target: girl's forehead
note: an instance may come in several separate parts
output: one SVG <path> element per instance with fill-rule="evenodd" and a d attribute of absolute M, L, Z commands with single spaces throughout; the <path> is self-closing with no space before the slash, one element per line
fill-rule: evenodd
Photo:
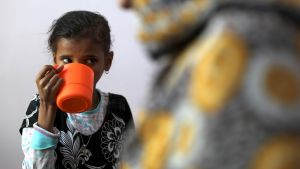
<path fill-rule="evenodd" d="M 93 41 L 89 39 L 71 39 L 61 38 L 57 43 L 57 49 L 54 55 L 54 59 L 61 59 L 61 58 L 66 56 L 75 58 L 80 59 L 85 59 L 83 58 L 94 56 L 92 57 L 102 58 L 105 56 L 105 52 L 103 49 L 102 45 Z"/>
<path fill-rule="evenodd" d="M 100 43 L 95 42 L 93 39 L 89 38 L 70 38 L 72 39 L 66 38 L 60 38 L 57 43 L 57 52 L 60 50 L 68 50 L 72 51 L 83 50 L 90 50 L 94 51 L 94 50 L 98 51 L 102 51 L 103 49 L 103 45 Z"/>

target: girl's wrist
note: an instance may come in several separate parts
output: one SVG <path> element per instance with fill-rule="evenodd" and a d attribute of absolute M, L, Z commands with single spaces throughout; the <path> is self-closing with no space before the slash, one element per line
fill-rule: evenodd
<path fill-rule="evenodd" d="M 57 107 L 56 105 L 47 104 L 44 102 L 40 102 L 39 113 L 38 121 L 38 125 L 42 128 L 48 131 L 53 132 L 54 123 Z"/>
<path fill-rule="evenodd" d="M 54 125 L 46 122 L 46 123 L 43 121 L 38 120 L 37 125 L 42 128 L 52 133 L 55 131 L 53 131 Z"/>

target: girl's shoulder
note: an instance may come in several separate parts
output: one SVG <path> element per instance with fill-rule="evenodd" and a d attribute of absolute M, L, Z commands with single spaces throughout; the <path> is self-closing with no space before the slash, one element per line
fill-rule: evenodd
<path fill-rule="evenodd" d="M 109 93 L 107 94 L 108 98 L 108 106 L 111 106 L 113 108 L 118 108 L 123 111 L 127 109 L 129 109 L 129 105 L 126 98 L 122 95 L 113 93 Z"/>
<path fill-rule="evenodd" d="M 131 110 L 126 98 L 122 95 L 113 93 L 107 93 L 108 99 L 107 110 L 107 114 L 110 115 L 116 115 L 121 118 L 125 120 L 126 121 L 132 121 L 132 115 Z"/>
<path fill-rule="evenodd" d="M 127 102 L 126 98 L 122 95 L 113 93 L 107 93 L 108 96 L 110 101 L 116 101 L 123 102 Z"/>
<path fill-rule="evenodd" d="M 122 95 L 114 93 L 109 92 L 105 92 L 101 91 L 98 89 L 97 88 L 98 93 L 100 93 L 102 99 L 103 99 L 107 100 L 108 104 L 112 104 L 114 105 L 119 104 L 123 105 L 124 104 L 128 104 L 126 98 Z"/>

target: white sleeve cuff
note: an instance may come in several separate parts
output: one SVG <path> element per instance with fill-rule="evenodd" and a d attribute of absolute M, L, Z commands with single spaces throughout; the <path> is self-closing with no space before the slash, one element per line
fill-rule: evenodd
<path fill-rule="evenodd" d="M 60 137 L 60 133 L 58 129 L 55 127 L 53 129 L 54 133 L 52 133 L 40 127 L 39 127 L 37 123 L 34 123 L 33 126 L 34 129 L 38 131 L 42 134 L 48 137 L 51 137 L 55 139 Z"/>

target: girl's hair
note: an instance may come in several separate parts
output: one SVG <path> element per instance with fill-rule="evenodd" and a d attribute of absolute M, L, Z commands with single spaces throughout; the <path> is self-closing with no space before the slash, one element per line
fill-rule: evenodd
<path fill-rule="evenodd" d="M 72 39 L 81 38 L 90 38 L 96 42 L 102 45 L 104 49 L 104 52 L 109 52 L 111 44 L 110 29 L 108 22 L 105 17 L 100 14 L 87 11 L 71 11 L 66 13 L 53 23 L 49 31 L 50 35 L 48 41 L 48 45 L 53 54 L 57 51 L 57 43 L 60 38 Z"/>

